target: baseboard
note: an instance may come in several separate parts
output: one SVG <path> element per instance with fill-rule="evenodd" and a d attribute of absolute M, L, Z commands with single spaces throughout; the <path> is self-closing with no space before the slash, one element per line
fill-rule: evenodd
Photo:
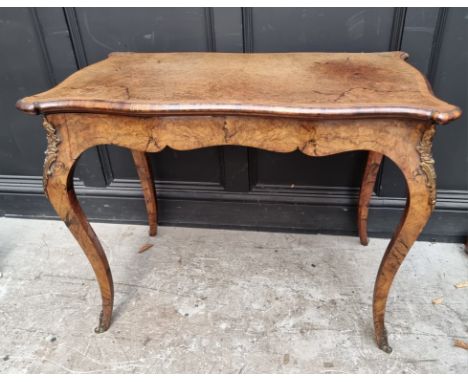
<path fill-rule="evenodd" d="M 224 192 L 219 184 L 174 182 L 157 182 L 159 214 L 159 224 L 163 225 L 294 232 L 356 235 L 356 209 L 358 190 L 349 188 L 300 187 L 291 188 L 283 186 L 257 185 L 250 193 L 238 193 Z M 76 188 L 80 202 L 91 221 L 137 224 L 146 224 L 146 213 L 140 187 L 137 180 L 117 180 L 106 188 L 95 188 L 85 187 L 77 181 Z M 2 177 L 0 179 L 0 215 L 10 217 L 57 219 L 56 215 L 42 192 L 40 177 Z M 437 207 L 420 238 L 424 240 L 448 242 L 463 242 L 468 232 L 468 192 L 444 190 L 438 192 L 438 202 Z M 402 214 L 405 201 L 401 198 L 388 198 L 374 197 L 371 202 L 369 222 L 369 235 L 376 237 L 390 237 Z"/>

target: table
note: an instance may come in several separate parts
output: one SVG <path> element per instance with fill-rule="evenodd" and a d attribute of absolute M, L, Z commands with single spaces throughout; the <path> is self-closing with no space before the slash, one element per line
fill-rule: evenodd
<path fill-rule="evenodd" d="M 111 272 L 105 253 L 78 202 L 73 187 L 73 171 L 76 161 L 85 150 L 104 143 L 131 149 L 143 188 L 151 235 L 157 234 L 157 211 L 155 187 L 146 153 L 160 151 L 167 147 L 184 150 L 223 145 L 238 145 L 284 153 L 299 150 L 308 156 L 322 156 L 357 150 L 369 151 L 359 199 L 358 224 L 361 243 L 367 244 L 367 219 L 369 202 L 383 156 L 390 158 L 400 169 L 406 179 L 408 194 L 406 209 L 382 259 L 375 283 L 373 301 L 373 317 L 376 342 L 380 349 L 390 352 L 384 320 L 388 294 L 397 270 L 428 220 L 436 202 L 435 172 L 431 149 L 436 124 L 445 124 L 461 116 L 460 109 L 435 97 L 423 75 L 405 61 L 408 56 L 404 51 L 378 53 L 286 53 L 266 54 L 202 53 L 114 53 L 104 60 L 78 71 L 53 89 L 18 101 L 16 107 L 27 113 L 42 114 L 48 144 L 44 162 L 43 183 L 45 192 L 55 210 L 79 243 L 94 269 L 102 297 L 102 309 L 97 332 L 105 332 L 111 324 L 114 292 Z"/>

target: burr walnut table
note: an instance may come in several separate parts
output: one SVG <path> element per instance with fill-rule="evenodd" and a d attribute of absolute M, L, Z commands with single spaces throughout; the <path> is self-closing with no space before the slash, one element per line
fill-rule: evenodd
<path fill-rule="evenodd" d="M 297 150 L 309 156 L 322 156 L 357 150 L 367 150 L 369 155 L 363 179 L 358 210 L 358 226 L 362 245 L 367 243 L 367 219 L 369 202 L 383 154 L 395 162 L 406 179 L 408 194 L 406 209 L 383 257 L 374 287 L 373 314 L 376 342 L 381 349 L 390 353 L 384 321 L 387 297 L 396 272 L 431 215 L 436 199 L 435 174 L 431 146 L 436 124 L 444 124 L 459 117 L 460 109 L 435 98 L 423 75 L 405 61 L 407 54 L 402 52 L 380 53 L 306 53 L 250 54 L 196 53 L 113 53 L 105 60 L 82 69 L 51 90 L 18 101 L 17 107 L 24 112 L 43 115 L 48 144 L 43 173 L 44 190 L 55 210 L 76 238 L 94 269 L 102 296 L 102 311 L 96 332 L 103 332 L 110 327 L 114 296 L 112 276 L 105 253 L 78 202 L 73 187 L 73 168 L 80 155 L 86 150 L 97 145 L 110 144 L 129 148 L 132 152 L 142 184 L 147 209 L 151 235 L 155 235 L 157 213 L 155 188 L 146 152 L 160 152 L 167 146 L 179 151 L 219 145 L 238 145 L 285 153 Z"/>

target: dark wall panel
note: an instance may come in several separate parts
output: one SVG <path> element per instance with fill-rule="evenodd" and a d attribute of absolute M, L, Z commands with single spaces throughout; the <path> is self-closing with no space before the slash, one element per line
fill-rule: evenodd
<path fill-rule="evenodd" d="M 88 61 L 92 63 L 104 59 L 110 52 L 119 51 L 152 52 L 161 51 L 203 51 L 208 50 L 205 22 L 205 13 L 204 8 L 77 8 L 76 11 Z"/>
<path fill-rule="evenodd" d="M 41 117 L 29 117 L 17 111 L 15 107 L 16 101 L 25 96 L 44 91 L 61 81 L 77 69 L 68 29 L 62 9 L 56 8 L 29 9 L 25 8 L 1 8 L 0 13 L 0 45 L 2 49 L 2 58 L 0 62 L 0 111 L 2 115 L 2 127 L 0 131 L 0 174 L 4 176 L 42 176 L 43 153 L 46 147 L 46 140 L 41 125 Z M 96 155 L 96 149 L 91 149 L 80 159 L 75 175 L 82 180 L 95 180 L 95 184 L 103 185 L 99 162 Z"/>
<path fill-rule="evenodd" d="M 433 154 L 436 162 L 437 186 L 439 190 L 445 190 L 468 191 L 468 121 L 467 117 L 468 103 L 468 9 L 464 8 L 445 9 L 429 8 L 408 9 L 403 38 L 402 49 L 410 54 L 409 62 L 428 75 L 436 95 L 460 107 L 465 111 L 460 119 L 446 126 L 438 126 L 433 148 Z M 384 165 L 381 187 L 381 196 L 396 196 L 400 197 L 405 195 L 405 189 L 403 176 L 394 164 L 387 160 Z"/>
<path fill-rule="evenodd" d="M 424 73 L 427 74 L 430 60 L 434 35 L 438 14 L 438 8 L 409 8 L 406 13 L 401 45 L 401 50 L 408 52 L 410 56 L 408 61 Z"/>
<path fill-rule="evenodd" d="M 296 152 L 289 154 L 282 154 L 259 150 L 256 160 L 257 168 L 256 183 L 259 185 L 271 184 L 278 185 L 322 186 L 335 187 L 341 187 L 345 186 L 354 187 L 359 187 L 364 168 L 367 155 L 365 152 L 355 152 L 325 157 L 312 158 L 300 152 Z"/>
<path fill-rule="evenodd" d="M 39 117 L 26 116 L 15 109 L 16 99 L 48 89 L 78 69 L 105 58 L 112 51 L 158 52 L 167 51 L 272 52 L 301 51 L 368 51 L 405 50 L 411 55 L 409 61 L 427 75 L 437 95 L 463 108 L 466 112 L 461 119 L 447 126 L 440 126 L 433 146 L 438 178 L 438 206 L 424 233 L 424 237 L 461 241 L 468 232 L 468 78 L 468 8 L 143 8 L 0 8 L 0 113 L 0 215 L 49 217 L 55 214 L 42 193 L 41 175 L 46 141 Z M 355 209 L 366 153 L 358 152 L 314 159 L 298 152 L 283 154 L 232 146 L 182 152 L 166 149 L 159 153 L 150 155 L 157 184 L 162 224 L 167 224 L 344 233 L 355 233 Z M 77 193 L 86 211 L 96 220 L 146 222 L 141 191 L 129 150 L 102 146 L 88 150 L 80 159 L 75 173 Z M 405 187 L 403 177 L 391 161 L 385 160 L 380 173 L 370 215 L 370 232 L 388 236 L 393 229 L 404 205 Z"/>
<path fill-rule="evenodd" d="M 42 36 L 44 43 L 44 59 L 48 64 L 50 68 L 50 76 L 54 84 L 61 82 L 67 77 L 78 69 L 76 54 L 73 44 L 70 38 L 69 26 L 65 17 L 64 10 L 60 8 L 38 8 L 33 11 L 37 15 L 38 27 L 38 31 Z M 87 185 L 96 186 L 105 186 L 105 181 L 98 153 L 96 148 L 92 148 L 82 155 L 77 164 L 75 172 L 75 178 Z"/>
<path fill-rule="evenodd" d="M 215 37 L 214 44 L 215 51 L 224 52 L 231 52 L 242 53 L 244 49 L 243 13 L 241 8 L 215 8 L 212 10 L 213 22 L 213 32 Z M 221 151 L 222 161 L 222 167 L 221 171 L 223 188 L 227 191 L 240 192 L 248 192 L 250 189 L 250 180 L 249 149 L 244 147 L 232 146 L 224 146 Z"/>
<path fill-rule="evenodd" d="M 219 183 L 221 182 L 220 164 L 221 156 L 220 149 L 204 149 L 185 151 L 177 151 L 166 148 L 162 152 L 150 155 L 155 179 L 160 180 Z M 133 179 L 137 179 L 137 174 L 132 160 L 130 151 L 126 149 L 117 147 L 112 147 L 109 152 L 115 178 L 120 179 L 126 178 Z M 209 164 L 203 168 L 199 167 L 205 163 Z"/>
<path fill-rule="evenodd" d="M 212 12 L 216 51 L 225 52 L 243 52 L 243 47 L 242 18 L 242 13 L 240 8 L 215 8 Z"/>
<path fill-rule="evenodd" d="M 436 169 L 438 176 L 438 187 L 441 189 L 468 190 L 468 84 L 468 9 L 460 9 L 454 8 L 447 12 L 444 31 L 440 43 L 440 51 L 437 58 L 434 76 L 434 91 L 442 98 L 461 107 L 465 112 L 461 118 L 448 126 L 442 126 L 438 128 L 437 135 L 434 145 L 434 157 L 436 161 Z"/>
<path fill-rule="evenodd" d="M 26 94 L 31 94 L 43 91 L 50 87 L 53 82 L 44 59 L 43 44 L 38 33 L 35 13 L 28 9 L 20 8 L 0 8 L 0 44 L 2 55 L 0 62 L 0 115 L 2 116 L 0 124 L 0 175 L 34 175 L 38 176 L 42 174 L 43 153 L 46 147 L 46 140 L 38 118 L 30 117 L 18 112 L 15 107 L 15 102 Z"/>
<path fill-rule="evenodd" d="M 39 23 L 39 27 L 42 32 L 52 72 L 53 80 L 57 83 L 62 81 L 77 70 L 76 60 L 66 20 L 64 14 L 63 9 L 59 8 L 38 8 L 35 10 Z"/>
<path fill-rule="evenodd" d="M 432 48 L 438 23 L 439 8 L 409 8 L 406 13 L 403 31 L 401 41 L 401 49 L 409 54 L 408 61 L 427 76 L 431 64 Z M 381 176 L 377 185 L 377 191 L 380 196 L 399 197 L 404 197 L 406 194 L 406 187 L 404 178 L 396 165 L 390 160 L 385 158 L 382 164 Z"/>
<path fill-rule="evenodd" d="M 77 8 L 76 15 L 87 63 L 93 63 L 103 59 L 112 51 L 152 52 L 177 51 L 208 51 L 212 49 L 212 14 L 203 8 Z M 168 149 L 160 154 L 150 154 L 155 174 L 157 179 L 175 181 L 221 182 L 220 148 L 210 148 L 181 153 Z M 119 179 L 126 178 L 136 178 L 131 156 L 126 150 L 113 147 L 107 147 L 113 178 Z"/>
<path fill-rule="evenodd" d="M 253 46 L 256 52 L 305 51 L 346 51 L 350 52 L 373 51 L 388 51 L 392 28 L 394 9 L 390 8 L 369 9 L 359 8 L 328 8 L 324 9 L 316 8 L 254 8 L 252 12 L 253 28 Z"/>
<path fill-rule="evenodd" d="M 318 51 L 348 51 L 357 52 L 388 51 L 390 46 L 395 10 L 391 8 L 370 9 L 354 8 L 333 8 L 325 9 L 303 8 L 254 8 L 251 12 L 250 28 L 248 32 L 252 51 L 257 52 Z M 322 158 L 311 158 L 299 153 L 285 155 L 258 150 L 251 156 L 253 164 L 256 168 L 252 177 L 252 186 L 269 184 L 276 185 L 289 185 L 294 184 L 306 186 L 335 187 L 355 187 L 359 185 L 366 158 L 365 153 L 350 153 Z"/>

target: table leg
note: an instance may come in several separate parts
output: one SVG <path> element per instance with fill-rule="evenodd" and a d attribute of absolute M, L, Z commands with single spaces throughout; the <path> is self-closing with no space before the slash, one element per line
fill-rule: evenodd
<path fill-rule="evenodd" d="M 399 164 L 406 179 L 408 191 L 407 204 L 402 219 L 387 248 L 379 268 L 374 288 L 373 305 L 373 316 L 376 341 L 380 348 L 389 354 L 392 350 L 388 343 L 387 334 L 385 327 L 385 312 L 388 294 L 395 276 L 406 255 L 426 224 L 435 205 L 436 194 L 434 162 L 431 153 L 431 145 L 434 132 L 434 126 L 425 131 L 415 153 L 406 153 Z"/>
<path fill-rule="evenodd" d="M 368 219 L 368 209 L 370 201 L 375 184 L 378 172 L 383 158 L 382 154 L 373 151 L 369 151 L 367 162 L 362 181 L 359 198 L 358 211 L 358 229 L 361 245 L 368 245 L 367 225 Z"/>
<path fill-rule="evenodd" d="M 44 125 L 47 134 L 48 146 L 44 165 L 43 182 L 45 192 L 50 202 L 59 216 L 65 223 L 83 250 L 91 264 L 96 276 L 100 289 L 102 300 L 102 309 L 98 326 L 95 330 L 98 334 L 105 331 L 110 327 L 113 305 L 114 293 L 112 276 L 105 253 L 97 237 L 80 206 L 75 193 L 73 183 L 73 172 L 76 159 L 70 154 L 69 147 L 65 139 L 61 139 L 53 126 L 44 119 Z"/>
<path fill-rule="evenodd" d="M 149 235 L 154 237 L 157 233 L 157 200 L 155 187 L 149 159 L 146 153 L 138 150 L 131 150 L 143 191 L 147 211 L 149 226 Z"/>

